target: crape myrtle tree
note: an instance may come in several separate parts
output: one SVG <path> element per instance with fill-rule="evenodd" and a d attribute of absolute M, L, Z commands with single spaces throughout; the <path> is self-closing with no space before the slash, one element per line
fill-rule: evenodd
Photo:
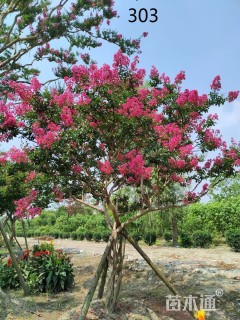
<path fill-rule="evenodd" d="M 6 82 L 12 92 L 8 96 L 9 102 L 1 102 L 1 130 L 6 140 L 19 135 L 26 144 L 21 150 L 15 150 L 15 157 L 24 157 L 48 177 L 45 187 L 33 189 L 34 193 L 32 199 L 24 197 L 25 205 L 28 201 L 33 213 L 39 214 L 36 201 L 48 190 L 55 194 L 55 199 L 70 199 L 95 208 L 105 216 L 110 232 L 109 241 L 99 265 L 91 288 L 86 298 L 80 319 L 84 319 L 98 282 L 101 277 L 98 297 L 102 297 L 106 281 L 106 303 L 108 312 L 112 312 L 120 291 L 124 253 L 124 245 L 126 239 L 132 244 L 167 285 L 174 294 L 179 294 L 127 232 L 128 225 L 146 214 L 192 203 L 200 199 L 218 180 L 218 175 L 231 176 L 235 172 L 239 163 L 239 150 L 236 142 L 229 146 L 223 141 L 218 130 L 213 130 L 218 115 L 209 115 L 210 106 L 220 106 L 237 98 L 238 92 L 231 92 L 224 98 L 220 93 L 221 84 L 219 75 L 213 80 L 210 93 L 200 95 L 197 90 L 182 90 L 180 86 L 185 77 L 184 72 L 180 72 L 172 83 L 165 74 L 160 75 L 155 66 L 151 69 L 148 88 L 142 87 L 146 74 L 145 70 L 137 68 L 138 58 L 131 60 L 119 50 L 115 55 L 112 66 L 105 64 L 99 68 L 96 64 L 73 66 L 69 75 L 64 78 L 65 86 L 49 90 L 43 89 L 37 78 L 32 78 L 30 85 L 11 81 Z M 118 210 L 117 202 L 113 200 L 114 194 L 129 185 L 138 192 L 141 206 L 130 212 Z M 173 183 L 188 187 L 187 193 L 180 199 L 176 199 L 175 204 L 161 204 L 161 196 Z M 102 207 L 85 202 L 81 194 L 89 194 L 96 202 L 103 203 Z M 25 217 L 29 210 L 23 209 L 20 201 L 16 208 L 16 215 Z M 211 185 L 204 183 L 208 177 L 212 179 Z M 109 278 L 106 280 L 107 268 L 111 269 Z M 215 155 L 210 159 L 210 151 L 215 151 Z M 123 218 L 130 213 L 130 219 Z M 7 120 L 11 118 L 11 128 Z"/>
<path fill-rule="evenodd" d="M 49 81 L 63 77 L 65 75 L 69 74 L 71 66 L 76 63 L 80 54 L 85 61 L 90 61 L 89 55 L 84 53 L 84 49 L 95 48 L 101 46 L 106 41 L 115 44 L 128 54 L 131 54 L 139 49 L 140 39 L 131 40 L 126 39 L 116 31 L 110 28 L 111 19 L 117 16 L 117 14 L 113 7 L 114 2 L 110 0 L 55 0 L 51 1 L 45 0 L 0 0 L 0 78 L 10 78 L 28 82 L 32 76 L 40 72 L 35 62 L 46 60 L 56 63 L 55 66 L 53 79 L 47 79 Z M 4 86 L 2 83 L 2 91 L 4 91 Z"/>

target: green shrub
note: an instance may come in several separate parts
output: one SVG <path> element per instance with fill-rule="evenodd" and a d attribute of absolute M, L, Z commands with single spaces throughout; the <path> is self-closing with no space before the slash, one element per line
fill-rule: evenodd
<path fill-rule="evenodd" d="M 138 232 L 137 234 L 136 232 L 132 234 L 132 238 L 137 242 L 141 240 L 142 238 L 142 237 Z"/>
<path fill-rule="evenodd" d="M 231 247 L 232 250 L 236 252 L 240 252 L 240 229 L 231 229 L 233 230 L 229 230 L 226 234 L 226 240 L 227 244 Z"/>
<path fill-rule="evenodd" d="M 171 232 L 170 231 L 166 231 L 166 233 L 165 231 L 163 237 L 165 241 L 170 242 L 173 238 L 173 236 Z"/>
<path fill-rule="evenodd" d="M 51 234 L 55 239 L 58 239 L 59 238 L 59 234 L 62 232 L 58 230 L 53 230 L 52 229 Z"/>
<path fill-rule="evenodd" d="M 17 274 L 13 266 L 12 265 L 12 261 L 9 257 L 7 261 L 0 261 L 0 288 L 11 288 L 16 289 L 14 288 L 19 288 L 20 286 Z"/>
<path fill-rule="evenodd" d="M 180 236 L 180 242 L 181 246 L 187 248 L 192 246 L 192 240 L 190 234 L 183 232 L 182 232 Z"/>
<path fill-rule="evenodd" d="M 91 241 L 93 237 L 93 233 L 90 231 L 86 231 L 85 234 L 85 238 L 90 241 L 90 239 Z"/>
<path fill-rule="evenodd" d="M 150 246 L 154 244 L 155 244 L 156 240 L 157 237 L 155 232 L 148 232 L 144 235 L 144 239 L 145 243 L 149 245 Z"/>
<path fill-rule="evenodd" d="M 83 233 L 79 232 L 81 233 L 77 233 L 77 239 L 81 241 L 85 239 L 85 233 Z"/>
<path fill-rule="evenodd" d="M 198 230 L 200 231 L 196 231 L 192 234 L 192 238 L 193 244 L 195 247 L 202 247 L 200 248 L 209 247 L 212 243 L 212 237 L 210 233 L 206 231 L 204 231 Z"/>
<path fill-rule="evenodd" d="M 77 240 L 78 236 L 77 232 L 75 231 L 71 233 L 71 237 L 73 240 Z"/>
<path fill-rule="evenodd" d="M 18 262 L 26 282 L 32 291 L 37 292 L 59 292 L 69 290 L 74 284 L 73 267 L 68 256 L 60 250 L 55 250 L 51 243 L 43 243 L 40 245 L 34 245 L 32 251 L 26 250 L 20 258 Z M 19 281 L 15 270 L 12 265 L 10 257 L 7 261 L 0 261 L 0 287 L 5 288 L 15 288 L 19 287 Z"/>
<path fill-rule="evenodd" d="M 102 236 L 100 232 L 97 232 L 93 233 L 93 240 L 97 242 L 101 241 L 102 237 Z"/>
<path fill-rule="evenodd" d="M 108 242 L 109 238 L 109 233 L 105 232 L 103 232 L 101 236 L 101 237 L 104 242 Z"/>

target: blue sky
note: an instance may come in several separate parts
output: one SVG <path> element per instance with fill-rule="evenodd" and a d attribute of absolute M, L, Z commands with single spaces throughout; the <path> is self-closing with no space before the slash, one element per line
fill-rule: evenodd
<path fill-rule="evenodd" d="M 140 65 L 148 70 L 154 65 L 162 72 L 164 72 L 172 78 L 182 69 L 186 72 L 186 80 L 182 87 L 197 89 L 202 93 L 208 90 L 213 78 L 219 74 L 222 79 L 222 92 L 227 93 L 231 90 L 240 90 L 240 2 L 236 0 L 166 0 L 131 0 L 127 1 L 121 0 L 115 0 L 115 7 L 120 17 L 110 24 L 126 37 L 136 38 L 144 32 L 148 32 L 148 37 L 142 40 L 140 60 Z M 218 126 L 221 130 L 225 139 L 229 142 L 232 135 L 236 140 L 240 140 L 240 99 L 233 103 L 227 104 L 222 108 L 213 108 L 212 111 L 219 113 L 219 121 Z M 154 23 L 147 22 L 143 23 L 139 22 L 132 23 L 128 22 L 130 18 L 129 8 L 144 8 L 149 9 L 155 7 L 158 11 L 158 21 Z M 101 63 L 111 63 L 116 47 L 108 45 L 107 44 L 91 53 Z"/>

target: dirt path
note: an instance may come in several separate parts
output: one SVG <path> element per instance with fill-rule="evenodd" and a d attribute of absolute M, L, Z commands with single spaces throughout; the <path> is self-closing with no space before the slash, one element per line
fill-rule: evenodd
<path fill-rule="evenodd" d="M 176 248 L 169 246 L 152 246 L 142 245 L 145 251 L 153 261 L 174 262 L 181 261 L 182 264 L 188 264 L 193 261 L 201 265 L 218 267 L 235 268 L 239 268 L 240 264 L 240 254 L 231 251 L 229 247 L 225 246 L 220 246 L 207 249 L 195 248 Z M 72 252 L 79 250 L 84 254 L 97 256 L 102 254 L 107 244 L 102 242 L 98 243 L 91 241 L 79 241 L 68 239 L 57 239 L 53 242 L 58 249 L 72 249 Z M 129 260 L 142 258 L 135 249 L 131 245 L 127 244 L 126 247 L 126 259 Z M 30 246 L 38 243 L 42 241 L 37 239 L 29 238 L 28 241 Z M 24 238 L 19 238 L 21 244 L 24 246 Z"/>
<path fill-rule="evenodd" d="M 147 254 L 153 259 L 181 293 L 183 297 L 207 295 L 213 295 L 220 289 L 222 296 L 216 296 L 216 311 L 211 312 L 206 320 L 240 320 L 240 253 L 231 252 L 227 246 L 216 247 L 208 249 L 193 248 L 189 249 L 166 246 L 148 246 L 141 244 Z M 75 278 L 76 285 L 71 292 L 64 292 L 57 294 L 34 294 L 28 297 L 23 297 L 20 291 L 12 290 L 8 292 L 15 304 L 2 311 L 0 305 L 0 320 L 74 320 L 78 318 L 79 310 L 88 291 L 97 266 L 107 243 L 98 243 L 91 241 L 79 241 L 56 239 L 54 243 L 55 247 L 69 253 L 74 266 Z M 123 278 L 123 284 L 119 303 L 114 317 L 99 317 L 99 307 L 95 314 L 93 307 L 90 319 L 113 320 L 147 320 L 153 319 L 145 313 L 149 308 L 155 312 L 159 320 L 191 320 L 185 311 L 176 312 L 166 311 L 166 298 L 169 294 L 169 291 L 133 248 L 127 244 Z M 30 247 L 44 240 L 30 238 L 28 242 Z M 19 238 L 20 243 L 24 246 L 24 238 Z M 77 308 L 74 316 L 68 316 Z"/>

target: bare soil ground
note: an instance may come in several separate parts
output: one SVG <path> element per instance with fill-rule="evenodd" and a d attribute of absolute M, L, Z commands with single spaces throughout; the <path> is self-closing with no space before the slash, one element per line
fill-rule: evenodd
<path fill-rule="evenodd" d="M 231 252 L 227 246 L 214 247 L 209 249 L 195 249 L 176 248 L 161 245 L 152 247 L 144 246 L 144 250 L 174 284 L 185 298 L 191 295 L 195 296 L 216 295 L 216 310 L 209 313 L 207 320 L 240 320 L 240 253 Z M 39 319 L 48 320 L 64 320 L 77 319 L 81 305 L 88 290 L 95 271 L 106 244 L 85 241 L 62 240 L 58 239 L 53 241 L 56 248 L 62 249 L 70 254 L 75 270 L 75 288 L 70 292 L 55 294 L 41 294 L 24 297 L 21 291 L 8 291 L 13 303 L 6 307 L 2 307 L 0 311 L 0 320 L 35 320 Z M 93 304 L 87 319 L 123 320 L 166 319 L 183 320 L 189 320 L 192 318 L 184 311 L 166 311 L 166 298 L 170 293 L 163 283 L 159 280 L 135 250 L 127 243 L 126 250 L 126 259 L 121 296 L 114 316 L 106 316 L 102 305 L 98 302 Z M 29 243 L 30 247 L 40 240 L 30 238 Z M 20 244 L 25 243 L 20 237 Z"/>

